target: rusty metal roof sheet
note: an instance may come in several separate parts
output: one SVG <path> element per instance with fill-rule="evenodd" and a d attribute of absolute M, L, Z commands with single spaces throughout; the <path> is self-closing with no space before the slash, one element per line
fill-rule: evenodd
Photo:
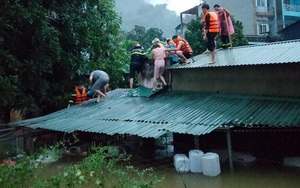
<path fill-rule="evenodd" d="M 190 58 L 191 63 L 187 65 L 183 66 L 173 66 L 167 69 L 171 69 L 198 68 L 213 67 L 232 66 L 253 65 L 271 64 L 288 63 L 299 63 L 300 61 L 299 50 L 300 52 L 300 40 L 292 40 L 290 41 L 276 42 L 258 45 L 251 45 L 238 47 L 234 47 L 233 49 L 222 50 L 218 50 L 216 54 L 216 64 L 208 64 L 211 57 L 210 53 L 201 54 Z"/>
<path fill-rule="evenodd" d="M 12 123 L 9 125 L 16 126 L 23 126 L 35 129 L 38 128 L 67 132 L 72 132 L 77 130 L 87 132 L 104 133 L 109 135 L 118 134 L 127 134 L 157 138 L 169 131 L 179 133 L 197 135 L 206 134 L 220 127 L 226 127 L 226 128 L 238 126 L 249 127 L 300 127 L 300 98 L 269 97 L 238 95 L 230 95 L 211 93 L 199 93 L 172 91 L 166 91 L 148 98 L 144 97 L 129 97 L 127 89 L 118 89 L 110 92 L 110 97 L 98 104 L 93 100 L 44 116 Z"/>

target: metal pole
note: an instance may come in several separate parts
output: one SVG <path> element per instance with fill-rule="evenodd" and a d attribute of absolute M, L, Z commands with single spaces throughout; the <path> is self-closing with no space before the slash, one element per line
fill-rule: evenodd
<path fill-rule="evenodd" d="M 227 142 L 228 154 L 229 162 L 230 170 L 233 171 L 233 167 L 232 152 L 231 137 L 230 129 L 227 129 L 226 133 L 227 135 Z"/>
<path fill-rule="evenodd" d="M 180 13 L 180 20 L 181 26 L 180 24 L 181 28 L 181 36 L 183 37 L 184 36 L 183 33 L 183 22 L 182 13 Z"/>
<path fill-rule="evenodd" d="M 199 137 L 197 134 L 194 138 L 194 146 L 195 144 L 194 148 L 196 149 L 199 149 Z"/>

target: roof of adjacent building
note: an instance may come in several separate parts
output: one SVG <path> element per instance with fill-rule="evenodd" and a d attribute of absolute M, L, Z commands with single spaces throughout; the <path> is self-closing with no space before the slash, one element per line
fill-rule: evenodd
<path fill-rule="evenodd" d="M 252 45 L 237 47 L 231 49 L 223 50 L 217 50 L 216 57 L 216 64 L 208 64 L 211 57 L 210 53 L 201 54 L 193 57 L 188 60 L 192 63 L 184 66 L 178 65 L 179 66 L 174 65 L 167 69 L 175 69 L 196 68 L 217 67 L 232 66 L 255 65 L 275 64 L 292 63 L 296 63 L 300 62 L 300 58 L 299 54 L 300 48 L 300 40 L 293 40 L 287 41 L 276 42 L 258 45 Z"/>
<path fill-rule="evenodd" d="M 119 134 L 127 134 L 157 138 L 168 132 L 197 135 L 207 134 L 218 128 L 245 127 L 254 127 L 258 126 L 269 127 L 300 127 L 300 98 L 269 97 L 242 95 L 231 95 L 211 93 L 202 93 L 171 91 L 166 91 L 162 92 L 158 95 L 153 95 L 150 97 L 129 97 L 127 89 L 117 89 L 110 92 L 109 98 L 99 103 L 95 103 L 95 100 L 91 100 L 79 105 L 77 105 L 41 117 L 10 123 L 13 126 L 22 126 L 35 129 L 39 128 L 65 132 L 82 131 L 87 132 L 102 133 L 110 135 Z"/>
<path fill-rule="evenodd" d="M 289 29 L 294 26 L 300 24 L 300 20 L 298 20 L 293 23 L 287 26 L 281 30 L 277 32 L 281 33 L 288 29 Z M 295 32 L 297 32 L 296 30 Z"/>

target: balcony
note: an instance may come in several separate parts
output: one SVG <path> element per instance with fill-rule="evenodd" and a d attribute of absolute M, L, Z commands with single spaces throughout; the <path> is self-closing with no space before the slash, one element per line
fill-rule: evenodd
<path fill-rule="evenodd" d="M 262 16 L 268 16 L 270 17 L 275 16 L 275 7 L 270 7 L 260 6 L 256 6 L 256 11 L 257 15 Z"/>
<path fill-rule="evenodd" d="M 287 11 L 296 12 L 300 12 L 300 5 L 294 5 L 288 4 L 284 4 L 283 6 L 283 10 Z"/>

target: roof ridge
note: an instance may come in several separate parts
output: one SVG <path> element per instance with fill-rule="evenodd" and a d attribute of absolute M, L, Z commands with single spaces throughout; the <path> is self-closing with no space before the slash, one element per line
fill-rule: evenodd
<path fill-rule="evenodd" d="M 292 43 L 300 42 L 300 39 L 295 39 L 293 40 L 289 40 L 281 41 L 271 42 L 263 44 L 261 44 L 248 45 L 233 47 L 233 49 L 244 48 L 251 48 L 259 46 L 262 46 L 275 45 L 279 44 Z"/>

